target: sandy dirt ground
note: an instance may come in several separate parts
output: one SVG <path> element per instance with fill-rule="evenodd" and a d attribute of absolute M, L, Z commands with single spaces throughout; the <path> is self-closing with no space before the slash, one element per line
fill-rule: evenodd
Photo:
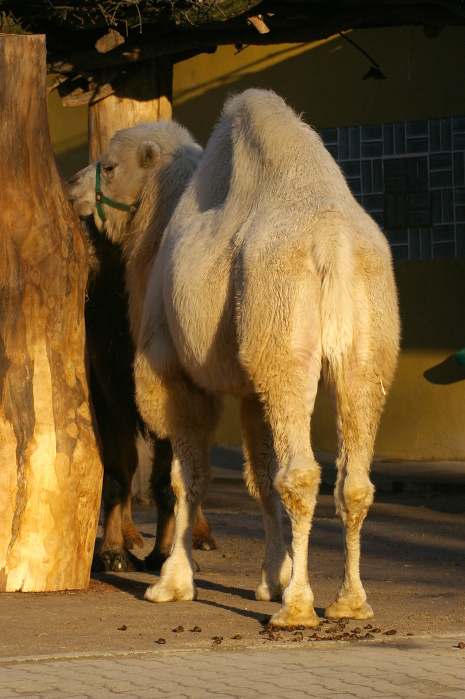
<path fill-rule="evenodd" d="M 263 530 L 258 506 L 247 494 L 242 480 L 223 478 L 213 482 L 205 509 L 218 545 L 217 551 L 195 552 L 195 558 L 201 569 L 195 576 L 199 595 L 197 601 L 156 605 L 143 600 L 145 589 L 157 576 L 147 573 L 93 574 L 88 591 L 26 594 L 14 593 L 0 595 L 0 657 L 32 656 L 120 651 L 141 651 L 220 648 L 239 648 L 287 643 L 311 644 L 334 640 L 364 643 L 396 640 L 406 636 L 453 635 L 465 642 L 465 487 L 406 487 L 395 480 L 381 485 L 362 532 L 362 579 L 375 615 L 372 621 L 335 624 L 323 621 L 318 629 L 269 632 L 264 624 L 279 607 L 278 602 L 256 602 L 253 592 L 259 581 L 264 545 Z M 323 610 L 335 597 L 343 571 L 342 529 L 334 510 L 330 486 L 323 482 L 310 539 L 309 569 L 317 613 L 323 618 Z M 145 542 L 144 549 L 135 552 L 142 558 L 152 549 L 155 531 L 153 507 L 139 506 L 134 509 L 134 519 Z M 286 540 L 290 542 L 290 525 L 285 521 Z"/>

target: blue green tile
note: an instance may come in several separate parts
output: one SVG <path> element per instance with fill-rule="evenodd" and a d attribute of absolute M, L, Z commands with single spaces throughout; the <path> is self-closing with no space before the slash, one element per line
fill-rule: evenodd
<path fill-rule="evenodd" d="M 383 124 L 383 152 L 384 156 L 389 156 L 394 154 L 394 126 L 391 122 L 391 124 Z"/>
<path fill-rule="evenodd" d="M 362 190 L 361 189 L 361 179 L 359 178 L 349 178 L 347 181 L 353 195 L 360 195 Z"/>
<path fill-rule="evenodd" d="M 363 207 L 369 212 L 375 211 L 379 211 L 383 210 L 384 206 L 384 198 L 382 194 L 370 194 L 362 196 Z"/>
<path fill-rule="evenodd" d="M 435 225 L 433 228 L 433 244 L 444 242 L 455 241 L 455 228 L 453 224 L 444 224 L 442 225 Z"/>
<path fill-rule="evenodd" d="M 438 154 L 430 154 L 429 159 L 430 169 L 433 171 L 443 170 L 447 170 L 452 168 L 452 153 L 440 153 Z"/>
<path fill-rule="evenodd" d="M 454 195 L 452 189 L 447 189 L 442 191 L 442 199 L 443 221 L 445 223 L 449 223 L 454 222 Z"/>
<path fill-rule="evenodd" d="M 453 164 L 454 182 L 455 186 L 461 186 L 465 185 L 465 153 L 454 153 L 453 160 Z"/>
<path fill-rule="evenodd" d="M 456 249 L 457 255 L 462 257 L 465 256 L 465 224 L 460 224 L 456 226 Z"/>
<path fill-rule="evenodd" d="M 429 149 L 431 153 L 437 152 L 441 150 L 440 127 L 440 120 L 431 120 L 429 123 Z"/>
<path fill-rule="evenodd" d="M 406 123 L 406 133 L 407 137 L 418 136 L 428 136 L 428 121 L 418 121 L 410 122 Z"/>
<path fill-rule="evenodd" d="M 396 245 L 391 248 L 392 256 L 395 261 L 407 261 L 409 258 L 409 251 L 408 244 L 404 245 Z"/>
<path fill-rule="evenodd" d="M 405 192 L 394 193 L 386 192 L 385 199 L 385 206 L 386 228 L 389 229 L 393 229 L 408 225 L 408 207 L 407 196 Z"/>
<path fill-rule="evenodd" d="M 372 163 L 373 187 L 373 192 L 382 192 L 384 187 L 383 176 L 383 160 L 373 160 Z"/>
<path fill-rule="evenodd" d="M 457 117 L 452 119 L 452 127 L 453 133 L 465 133 L 465 117 Z"/>
<path fill-rule="evenodd" d="M 349 131 L 350 137 L 349 135 L 350 141 L 350 159 L 360 159 L 360 127 L 350 127 Z"/>
<path fill-rule="evenodd" d="M 439 190 L 431 192 L 431 206 L 432 224 L 439 224 L 443 222 L 442 207 L 442 197 L 441 192 L 442 191 Z"/>
<path fill-rule="evenodd" d="M 421 259 L 432 259 L 432 234 L 431 229 L 427 228 L 428 229 L 421 229 L 420 235 L 421 253 Z"/>
<path fill-rule="evenodd" d="M 381 157 L 383 152 L 383 145 L 382 141 L 366 141 L 361 143 L 361 158 L 374 158 Z"/>
<path fill-rule="evenodd" d="M 428 140 L 427 136 L 422 138 L 407 138 L 406 150 L 408 154 L 424 153 L 428 152 Z"/>
<path fill-rule="evenodd" d="M 338 147 L 337 145 L 333 145 L 330 144 L 326 145 L 327 150 L 329 151 L 333 158 L 337 161 L 338 159 Z"/>
<path fill-rule="evenodd" d="M 319 133 L 321 137 L 326 145 L 331 144 L 338 144 L 338 128 L 328 128 L 326 129 L 322 129 Z"/>
<path fill-rule="evenodd" d="M 453 242 L 448 242 L 433 244 L 433 259 L 454 258 L 456 253 L 455 241 Z"/>
<path fill-rule="evenodd" d="M 452 171 L 441 171 L 437 172 L 430 172 L 430 187 L 433 189 L 440 189 L 452 186 L 453 182 Z"/>
<path fill-rule="evenodd" d="M 386 232 L 387 238 L 391 246 L 402 245 L 408 245 L 408 229 L 393 229 L 395 230 L 390 230 Z"/>
<path fill-rule="evenodd" d="M 428 163 L 426 155 L 425 157 L 409 158 L 405 160 L 408 179 L 408 187 L 409 191 L 428 190 Z"/>
<path fill-rule="evenodd" d="M 373 189 L 372 170 L 372 166 L 371 161 L 363 161 L 361 165 L 362 183 L 362 192 L 365 194 L 372 193 Z"/>
<path fill-rule="evenodd" d="M 408 226 L 425 226 L 431 224 L 430 193 L 428 192 L 416 192 L 408 195 Z"/>
<path fill-rule="evenodd" d="M 340 163 L 341 168 L 345 174 L 346 178 L 356 177 L 360 177 L 361 173 L 361 165 L 359 160 L 349 160 Z"/>
<path fill-rule="evenodd" d="M 350 146 L 349 128 L 340 128 L 339 131 L 338 141 L 339 147 L 339 161 L 346 161 L 350 159 L 350 151 L 349 144 Z"/>
<path fill-rule="evenodd" d="M 385 226 L 385 215 L 383 210 L 379 210 L 381 211 L 376 211 L 370 212 L 370 215 L 375 221 L 382 230 L 384 230 Z"/>
<path fill-rule="evenodd" d="M 442 150 L 446 151 L 450 151 L 452 148 L 452 139 L 451 118 L 441 119 L 441 123 L 440 127 L 441 131 L 441 146 Z"/>
<path fill-rule="evenodd" d="M 395 154 L 405 154 L 406 150 L 405 135 L 405 127 L 404 123 L 398 123 L 394 125 L 395 145 Z"/>
<path fill-rule="evenodd" d="M 454 134 L 453 137 L 453 150 L 458 151 L 463 150 L 461 151 L 465 150 L 465 133 L 461 133 L 463 134 Z"/>
<path fill-rule="evenodd" d="M 383 130 L 382 125 L 367 125 L 361 127 L 361 134 L 362 140 L 381 140 L 383 136 Z"/>
<path fill-rule="evenodd" d="M 420 229 L 409 229 L 409 260 L 417 260 L 421 258 Z"/>

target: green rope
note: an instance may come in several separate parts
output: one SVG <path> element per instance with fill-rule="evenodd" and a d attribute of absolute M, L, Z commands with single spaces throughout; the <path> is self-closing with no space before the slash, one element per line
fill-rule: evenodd
<path fill-rule="evenodd" d="M 107 220 L 103 208 L 103 204 L 106 204 L 114 208 L 130 213 L 134 213 L 140 205 L 140 200 L 130 205 L 117 202 L 106 197 L 101 191 L 100 177 L 101 169 L 101 162 L 99 161 L 96 166 L 96 176 L 95 195 L 98 214 L 103 223 Z"/>

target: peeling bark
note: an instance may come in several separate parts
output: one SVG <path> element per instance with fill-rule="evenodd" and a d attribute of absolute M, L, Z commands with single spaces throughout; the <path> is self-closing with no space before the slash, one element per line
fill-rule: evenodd
<path fill-rule="evenodd" d="M 87 275 L 87 251 L 64 186 L 57 172 L 49 136 L 46 97 L 46 52 L 44 36 L 0 35 L 0 112 L 2 116 L 0 132 L 0 377 L 0 591 L 37 591 L 87 588 L 89 580 L 100 505 L 102 466 L 90 407 L 85 361 L 84 299 Z"/>

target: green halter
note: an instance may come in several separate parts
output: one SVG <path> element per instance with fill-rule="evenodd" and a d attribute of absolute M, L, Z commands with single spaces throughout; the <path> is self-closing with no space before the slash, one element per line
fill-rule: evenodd
<path fill-rule="evenodd" d="M 96 166 L 96 175 L 95 196 L 97 207 L 97 211 L 102 222 L 106 222 L 106 217 L 103 208 L 103 203 L 117 209 L 130 213 L 134 213 L 140 205 L 140 200 L 131 205 L 116 202 L 104 196 L 101 191 L 100 178 L 101 162 L 99 161 Z"/>

